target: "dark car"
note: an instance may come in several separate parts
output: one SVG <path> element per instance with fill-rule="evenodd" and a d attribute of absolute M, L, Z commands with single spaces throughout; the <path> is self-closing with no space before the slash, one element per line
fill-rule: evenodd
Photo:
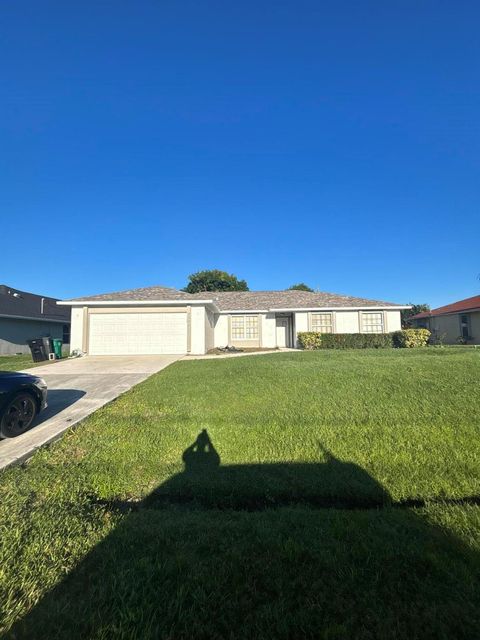
<path fill-rule="evenodd" d="M 15 372 L 0 372 L 0 437 L 9 438 L 17 436 L 30 429 L 37 414 L 47 406 L 47 384 L 42 378 L 25 373 Z"/>

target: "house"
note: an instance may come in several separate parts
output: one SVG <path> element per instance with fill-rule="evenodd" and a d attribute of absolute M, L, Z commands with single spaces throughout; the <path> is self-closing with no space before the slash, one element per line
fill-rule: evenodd
<path fill-rule="evenodd" d="M 431 310 L 427 312 L 420 313 L 410 318 L 413 327 L 423 327 L 429 329 L 432 333 L 434 339 L 440 340 L 446 344 L 454 344 L 458 343 L 473 344 L 480 344 L 480 296 L 475 296 Z"/>
<path fill-rule="evenodd" d="M 385 333 L 401 329 L 400 311 L 407 306 L 329 293 L 313 293 L 295 290 L 281 291 L 249 291 L 209 292 L 190 294 L 171 288 L 156 286 L 69 300 L 58 304 L 72 306 L 71 350 L 77 349 L 91 355 L 166 354 L 203 354 L 215 347 L 235 346 L 241 348 L 269 348 L 297 346 L 297 333 L 304 331 L 315 331 L 339 333 Z"/>
<path fill-rule="evenodd" d="M 70 308 L 61 307 L 57 306 L 57 299 L 18 290 L 6 285 L 0 285 L 0 354 L 29 353 L 29 348 L 26 340 L 48 336 L 61 339 L 67 345 L 70 340 Z"/>

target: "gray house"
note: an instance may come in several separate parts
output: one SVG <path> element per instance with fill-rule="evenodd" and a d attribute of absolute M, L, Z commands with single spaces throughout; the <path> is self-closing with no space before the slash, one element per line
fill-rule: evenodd
<path fill-rule="evenodd" d="M 70 343 L 70 307 L 57 306 L 57 299 L 26 292 L 15 289 L 6 285 L 0 285 L 0 354 L 29 353 L 29 348 L 26 341 L 30 339 L 47 336 L 62 339 L 65 345 Z"/>
<path fill-rule="evenodd" d="M 480 295 L 465 299 L 412 316 L 410 319 L 413 327 L 423 327 L 429 329 L 432 333 L 432 337 L 437 340 L 441 340 L 446 344 L 480 344 Z"/>

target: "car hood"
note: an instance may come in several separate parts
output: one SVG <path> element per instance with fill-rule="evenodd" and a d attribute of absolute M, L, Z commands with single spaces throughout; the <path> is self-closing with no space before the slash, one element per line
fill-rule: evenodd
<path fill-rule="evenodd" d="M 40 378 L 31 374 L 13 371 L 0 371 L 0 380 L 7 380 L 18 381 L 19 383 L 23 382 L 27 382 L 31 381 L 31 382 L 40 380 Z"/>

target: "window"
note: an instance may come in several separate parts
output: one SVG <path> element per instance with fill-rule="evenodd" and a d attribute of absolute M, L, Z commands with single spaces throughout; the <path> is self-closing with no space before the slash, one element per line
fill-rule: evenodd
<path fill-rule="evenodd" d="M 70 325 L 63 325 L 63 335 L 62 339 L 64 344 L 70 344 Z"/>
<path fill-rule="evenodd" d="M 460 316 L 460 320 L 461 336 L 463 339 L 468 340 L 470 336 L 469 317 L 467 314 L 464 314 Z"/>
<path fill-rule="evenodd" d="M 326 333 L 333 333 L 333 328 L 332 313 L 312 313 L 311 318 L 311 330 L 315 332 Z"/>
<path fill-rule="evenodd" d="M 258 325 L 258 316 L 254 315 L 248 315 L 244 316 L 231 316 L 231 334 L 232 340 L 255 340 L 259 338 Z"/>
<path fill-rule="evenodd" d="M 366 312 L 362 314 L 362 324 L 361 331 L 364 333 L 384 333 L 384 323 L 383 312 Z"/>

